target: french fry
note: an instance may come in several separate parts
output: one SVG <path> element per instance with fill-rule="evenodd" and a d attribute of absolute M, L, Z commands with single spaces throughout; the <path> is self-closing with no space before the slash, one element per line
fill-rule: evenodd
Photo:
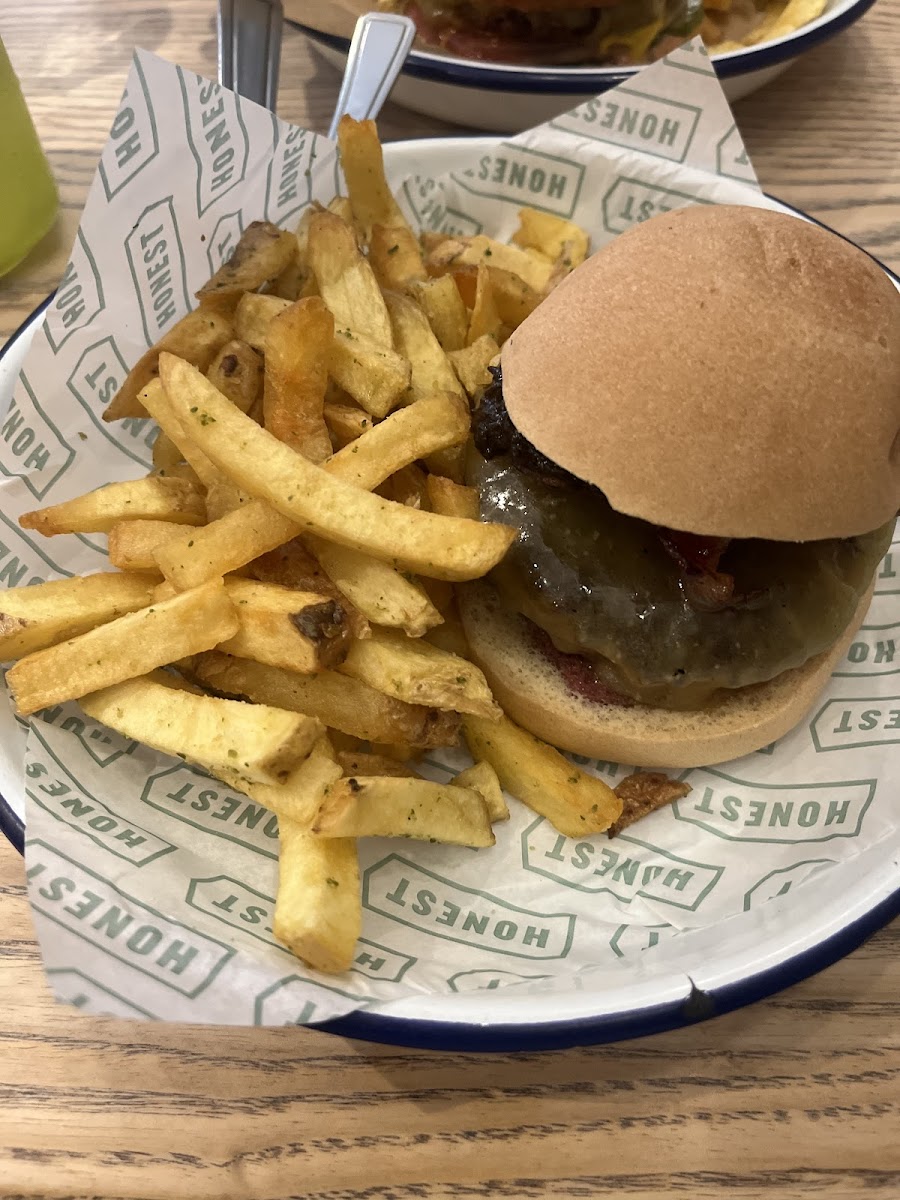
<path fill-rule="evenodd" d="M 487 366 L 499 357 L 500 349 L 493 336 L 489 334 L 483 334 L 469 346 L 459 351 L 449 352 L 448 357 L 463 387 L 471 400 L 476 400 L 490 383 L 492 378 Z"/>
<path fill-rule="evenodd" d="M 408 400 L 415 400 L 438 391 L 448 391 L 465 399 L 465 394 L 447 357 L 433 331 L 423 310 L 409 297 L 392 293 L 385 297 L 397 350 L 411 363 L 411 376 Z"/>
<path fill-rule="evenodd" d="M 589 251 L 589 238 L 587 232 L 575 223 L 551 214 L 531 208 L 524 208 L 519 211 L 520 226 L 512 236 L 512 242 L 521 247 L 539 250 L 552 262 L 568 257 L 567 267 L 572 270 L 584 261 Z"/>
<path fill-rule="evenodd" d="M 327 973 L 339 973 L 351 967 L 362 922 L 359 869 L 356 845 L 354 839 L 319 839 L 293 821 L 279 821 L 279 880 L 273 925 L 274 935 L 298 957 L 314 969 Z"/>
<path fill-rule="evenodd" d="M 169 469 L 179 465 L 184 461 L 181 453 L 178 448 L 161 429 L 153 444 L 151 453 L 154 469 L 163 474 Z"/>
<path fill-rule="evenodd" d="M 469 321 L 469 314 L 451 275 L 409 281 L 407 292 L 424 311 L 434 333 L 445 352 L 460 350 L 465 346 Z"/>
<path fill-rule="evenodd" d="M 7 682 L 21 716 L 145 674 L 170 662 L 212 648 L 238 631 L 238 618 L 220 580 L 123 615 L 68 640 L 25 656 L 7 673 Z"/>
<path fill-rule="evenodd" d="M 379 490 L 379 494 L 398 503 L 414 508 L 431 511 L 427 488 L 427 474 L 419 467 L 413 463 L 396 470 Z M 442 583 L 448 590 L 452 585 L 438 581 L 430 581 L 434 583 Z"/>
<path fill-rule="evenodd" d="M 425 281 L 426 275 L 418 242 L 410 229 L 403 227 L 387 227 L 376 223 L 372 229 L 369 245 L 369 259 L 379 285 L 386 290 L 402 290 L 414 281 Z"/>
<path fill-rule="evenodd" d="M 478 494 L 475 488 L 458 484 L 448 478 L 430 473 L 426 481 L 430 506 L 433 511 L 442 515 L 478 519 L 479 515 L 479 507 Z"/>
<path fill-rule="evenodd" d="M 273 319 L 267 330 L 265 346 L 264 426 L 276 437 L 314 462 L 322 462 L 332 454 L 331 441 L 324 420 L 323 411 L 330 355 L 334 332 L 334 320 L 321 298 L 315 297 L 298 301 Z"/>
<path fill-rule="evenodd" d="M 465 737 L 473 758 L 486 761 L 494 768 L 503 788 L 549 821 L 559 832 L 569 837 L 583 837 L 604 831 L 617 820 L 622 810 L 622 802 L 606 784 L 582 771 L 556 750 L 524 730 L 505 717 L 496 722 L 488 722 L 480 717 L 466 716 L 464 720 Z"/>
<path fill-rule="evenodd" d="M 375 689 L 406 703 L 478 715 L 488 720 L 498 720 L 502 715 L 480 670 L 470 662 L 444 651 L 422 639 L 412 639 L 392 631 L 379 630 L 369 639 L 351 644 L 344 660 L 337 669 Z"/>
<path fill-rule="evenodd" d="M 543 292 L 551 276 L 553 265 L 550 260 L 532 255 L 518 246 L 504 243 L 480 234 L 469 238 L 449 239 L 430 253 L 428 257 L 429 269 L 457 271 L 459 268 L 485 266 L 513 274 L 539 294 Z"/>
<path fill-rule="evenodd" d="M 243 295 L 238 302 L 234 315 L 234 329 L 238 339 L 249 345 L 256 352 L 263 355 L 269 326 L 275 317 L 290 307 L 291 301 L 274 295 L 249 292 Z"/>
<path fill-rule="evenodd" d="M 134 738 L 163 752 L 181 756 L 215 773 L 221 768 L 253 783 L 279 785 L 306 757 L 323 731 L 317 720 L 263 705 L 252 705 L 198 694 L 158 682 L 158 678 L 133 678 L 82 697 L 81 706 L 88 715 L 129 738 Z"/>
<path fill-rule="evenodd" d="M 160 379 L 156 378 L 140 393 L 140 400 L 146 411 L 154 418 L 166 437 L 172 441 L 205 488 L 215 486 L 222 478 L 221 473 L 195 445 L 185 432 L 172 409 Z"/>
<path fill-rule="evenodd" d="M 495 845 L 495 839 L 486 805 L 480 793 L 473 789 L 436 783 L 422 778 L 376 777 L 363 776 L 342 779 L 331 786 L 312 825 L 312 833 L 323 838 L 364 837 L 399 837 L 478 848 Z"/>
<path fill-rule="evenodd" d="M 316 279 L 321 297 L 334 316 L 336 327 L 349 329 L 366 337 L 382 348 L 393 349 L 391 325 L 382 295 L 371 266 L 359 251 L 353 230 L 335 214 L 326 211 L 315 213 L 310 221 L 308 247 L 309 262 Z"/>
<path fill-rule="evenodd" d="M 451 785 L 472 789 L 481 796 L 487 808 L 492 824 L 509 819 L 510 813 L 495 769 L 487 761 L 480 761 L 460 772 L 449 781 Z"/>
<path fill-rule="evenodd" d="M 338 750 L 335 755 L 345 777 L 370 776 L 391 776 L 407 778 L 421 777 L 405 763 L 380 754 L 360 751 Z"/>
<path fill-rule="evenodd" d="M 383 417 L 395 407 L 409 387 L 411 376 L 411 366 L 408 360 L 394 350 L 379 345 L 370 339 L 349 329 L 338 328 L 335 332 L 329 367 L 332 379 L 352 397 L 362 408 L 375 417 Z"/>
<path fill-rule="evenodd" d="M 174 586 L 183 591 L 238 570 L 267 552 L 273 550 L 297 536 L 299 529 L 298 525 L 261 500 L 253 500 L 242 507 L 235 509 L 200 529 L 195 529 L 163 543 L 152 552 L 160 571 Z"/>
<path fill-rule="evenodd" d="M 325 470 L 337 478 L 370 491 L 402 468 L 442 448 L 463 443 L 469 437 L 470 421 L 468 407 L 455 393 L 436 393 L 424 397 L 408 407 L 393 413 L 376 425 L 370 427 L 350 445 L 337 453 L 325 464 Z"/>
<path fill-rule="evenodd" d="M 323 735 L 316 741 L 307 757 L 285 777 L 284 781 L 276 784 L 264 784 L 250 781 L 230 768 L 217 766 L 213 773 L 224 782 L 247 795 L 276 814 L 280 820 L 289 820 L 305 828 L 311 825 L 330 786 L 342 777 L 342 767 L 336 762 L 328 735 Z"/>
<path fill-rule="evenodd" d="M 454 611 L 450 610 L 442 614 L 444 618 L 442 624 L 435 626 L 424 635 L 430 643 L 445 651 L 456 655 L 461 658 L 471 661 L 471 650 L 461 621 Z"/>
<path fill-rule="evenodd" d="M 158 572 L 159 568 L 154 555 L 155 550 L 170 540 L 183 534 L 185 526 L 169 521 L 147 520 L 126 520 L 113 525 L 108 536 L 108 555 L 111 564 L 122 571 Z"/>
<path fill-rule="evenodd" d="M 154 583 L 138 575 L 106 572 L 0 591 L 0 662 L 17 659 L 87 631 L 150 604 Z"/>
<path fill-rule="evenodd" d="M 256 351 L 246 342 L 235 338 L 224 344 L 213 359 L 206 373 L 213 385 L 243 412 L 248 413 L 262 392 L 263 376 L 263 363 Z"/>
<path fill-rule="evenodd" d="M 237 633 L 219 645 L 224 652 L 301 673 L 314 673 L 341 660 L 351 635 L 345 613 L 338 602 L 313 592 L 299 592 L 274 584 L 235 578 L 225 580 L 226 591 L 234 606 L 240 623 Z"/>
<path fill-rule="evenodd" d="M 372 426 L 372 419 L 363 409 L 355 405 L 326 401 L 323 412 L 325 422 L 337 451 L 348 445 Z"/>
<path fill-rule="evenodd" d="M 313 676 L 306 676 L 213 652 L 201 656 L 195 668 L 197 679 L 217 692 L 317 717 L 324 725 L 366 741 L 382 743 L 403 742 L 422 748 L 454 744 L 459 726 L 459 716 L 400 702 L 356 680 L 331 670 L 324 670 Z"/>
<path fill-rule="evenodd" d="M 289 233 L 265 221 L 254 221 L 247 227 L 229 258 L 196 294 L 202 310 L 210 308 L 225 312 L 233 311 L 240 297 L 247 292 L 253 292 L 263 285 L 277 278 L 297 253 L 296 239 Z"/>
<path fill-rule="evenodd" d="M 382 150 L 374 121 L 357 121 L 345 114 L 339 123 L 338 138 L 342 167 L 346 181 L 355 222 L 362 231 L 365 242 L 370 242 L 373 228 L 376 224 L 391 229 L 410 229 L 392 193 L 385 176 Z"/>
<path fill-rule="evenodd" d="M 103 413 L 103 421 L 145 417 L 146 413 L 138 399 L 139 393 L 157 375 L 159 354 L 164 351 L 168 351 L 190 362 L 201 370 L 205 370 L 220 347 L 233 336 L 232 325 L 226 316 L 197 310 L 188 314 L 167 331 L 156 345 L 146 352 L 131 370 Z"/>
<path fill-rule="evenodd" d="M 496 343 L 500 335 L 502 323 L 494 297 L 492 278 L 486 265 L 482 263 L 477 267 L 474 302 L 466 338 L 466 346 L 472 346 L 486 336 Z"/>
<path fill-rule="evenodd" d="M 187 363 L 165 355 L 160 362 L 165 388 L 181 421 L 198 445 L 235 483 L 263 499 L 306 531 L 363 551 L 406 569 L 432 577 L 456 580 L 482 577 L 501 559 L 517 533 L 507 526 L 443 517 L 398 505 L 329 475 L 269 435 L 222 397 L 202 375 Z"/>
<path fill-rule="evenodd" d="M 21 515 L 18 521 L 22 528 L 39 530 L 45 537 L 71 533 L 106 533 L 117 523 L 124 520 L 163 520 L 182 525 L 201 525 L 206 515 L 203 498 L 197 488 L 184 480 L 165 477 L 149 476 L 135 480 L 108 484 L 82 496 Z"/>
<path fill-rule="evenodd" d="M 411 637 L 418 637 L 442 621 L 441 613 L 434 607 L 422 586 L 408 579 L 386 563 L 353 549 L 316 539 L 312 542 L 322 567 L 334 585 L 354 606 L 361 614 L 374 624 L 402 629 Z"/>

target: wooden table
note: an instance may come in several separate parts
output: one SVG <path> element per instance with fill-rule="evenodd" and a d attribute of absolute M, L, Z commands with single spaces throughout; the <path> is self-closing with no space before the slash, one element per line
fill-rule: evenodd
<path fill-rule="evenodd" d="M 693 1028 L 615 1046 L 540 1055 L 476 1057 L 375 1047 L 298 1029 L 231 1030 L 145 1025 L 88 1017 L 54 1005 L 45 986 L 24 893 L 22 862 L 4 842 L 0 854 L 0 1197 L 211 1198 L 327 1197 L 331 1200 L 403 1200 L 414 1197 L 682 1196 L 695 1200 L 726 1195 L 829 1198 L 900 1194 L 900 1002 L 900 923 L 877 934 L 866 946 L 818 976 L 754 1007 Z M 884 0 L 845 36 L 813 52 L 767 91 L 738 105 L 737 118 L 766 189 L 815 214 L 900 269 L 900 0 Z M 62 191 L 63 211 L 58 231 L 0 289 L 0 333 L 8 334 L 58 280 L 135 43 L 212 75 L 215 53 L 212 0 L 186 0 L 153 6 L 133 0 L 3 0 L 0 31 L 17 68 Z M 280 113 L 323 130 L 337 93 L 337 77 L 293 30 L 286 31 Z M 439 133 L 438 124 L 393 107 L 381 122 L 385 138 Z"/>

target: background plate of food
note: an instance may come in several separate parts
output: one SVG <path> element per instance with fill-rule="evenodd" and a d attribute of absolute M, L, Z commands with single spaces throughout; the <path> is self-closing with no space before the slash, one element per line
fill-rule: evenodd
<path fill-rule="evenodd" d="M 739 100 L 775 78 L 799 56 L 848 27 L 865 14 L 875 0 L 621 0 L 585 8 L 566 5 L 565 0 L 515 0 L 509 5 L 450 0 L 382 0 L 383 4 L 411 15 L 421 31 L 393 92 L 393 100 L 413 110 L 462 125 L 502 133 L 516 132 L 544 121 L 619 84 L 696 32 L 702 33 L 729 101 Z M 311 38 L 326 59 L 342 70 L 356 18 L 373 6 L 362 0 L 285 0 L 285 15 Z"/>

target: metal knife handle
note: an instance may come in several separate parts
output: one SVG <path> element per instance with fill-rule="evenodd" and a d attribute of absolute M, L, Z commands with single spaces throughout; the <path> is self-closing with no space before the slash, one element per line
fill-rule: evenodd
<path fill-rule="evenodd" d="M 336 108 L 329 131 L 329 137 L 335 139 L 340 118 L 346 113 L 359 120 L 377 116 L 406 60 L 415 35 L 415 26 L 411 18 L 391 13 L 368 13 L 357 21 L 349 51 L 347 64 Z"/>
<path fill-rule="evenodd" d="M 245 98 L 275 111 L 276 106 L 283 20 L 282 0 L 218 0 L 219 81 L 223 86 L 235 91 Z"/>

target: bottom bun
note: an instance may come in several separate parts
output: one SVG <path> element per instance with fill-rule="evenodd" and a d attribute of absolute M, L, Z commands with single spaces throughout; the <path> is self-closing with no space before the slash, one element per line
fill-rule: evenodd
<path fill-rule="evenodd" d="M 722 698 L 700 711 L 675 711 L 636 704 L 630 707 L 589 702 L 572 693 L 557 670 L 529 641 L 520 617 L 504 609 L 495 589 L 478 583 L 460 590 L 460 611 L 473 656 L 484 672 L 498 702 L 513 721 L 554 746 L 587 757 L 641 767 L 691 768 L 735 759 L 776 741 L 800 722 L 827 683 L 836 664 L 840 661 L 867 612 L 874 587 L 874 579 L 857 609 L 848 628 L 832 649 L 811 659 L 801 667 L 783 673 L 770 681 L 721 694 Z"/>

